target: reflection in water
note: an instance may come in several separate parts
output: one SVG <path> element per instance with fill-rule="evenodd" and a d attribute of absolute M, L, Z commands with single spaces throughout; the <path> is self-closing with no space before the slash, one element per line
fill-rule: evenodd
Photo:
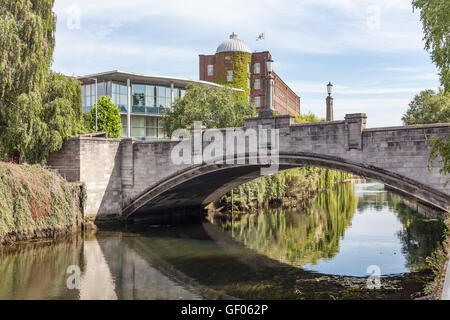
<path fill-rule="evenodd" d="M 1 276 L 0 287 L 0 299 L 67 299 L 96 300 L 105 299 L 109 300 L 124 299 L 199 299 L 199 296 L 183 288 L 173 279 L 168 278 L 130 248 L 127 241 L 122 241 L 122 234 L 114 233 L 110 235 L 101 235 L 98 239 L 91 234 L 84 240 L 79 236 L 55 243 L 37 243 L 15 248 L 1 247 L 0 272 Z M 67 274 L 67 268 L 72 265 L 79 266 L 81 270 L 80 289 L 68 290 L 67 285 L 67 280 L 73 273 Z"/>
<path fill-rule="evenodd" d="M 66 271 L 69 265 L 81 265 L 82 259 L 82 248 L 83 244 L 82 240 L 79 236 L 70 238 L 65 241 L 57 243 L 50 242 L 46 243 L 34 243 L 23 246 L 21 245 L 16 247 L 0 246 L 0 299 L 52 299 L 56 298 L 65 299 L 76 299 L 79 292 L 67 289 L 66 284 L 67 275 Z"/>
<path fill-rule="evenodd" d="M 392 274 L 420 270 L 425 267 L 425 258 L 435 250 L 443 234 L 443 223 L 437 219 L 430 220 L 420 214 L 403 198 L 383 189 L 382 185 L 377 184 L 357 185 L 355 190 L 352 184 L 343 184 L 317 196 L 308 208 L 295 211 L 279 209 L 244 215 L 237 220 L 228 220 L 222 224 L 222 229 L 247 247 L 271 258 L 310 270 L 328 274 L 364 276 L 370 264 L 380 266 L 382 274 Z"/>
<path fill-rule="evenodd" d="M 371 185 L 363 186 L 344 184 L 316 197 L 308 208 L 296 211 L 272 210 L 240 216 L 240 220 L 224 221 L 217 225 L 209 223 L 167 227 L 134 226 L 132 230 L 70 236 L 61 240 L 0 247 L 0 299 L 190 299 L 213 298 L 276 299 L 330 299 L 330 295 L 338 299 L 410 298 L 412 293 L 422 290 L 427 274 L 393 276 L 383 282 L 382 290 L 367 290 L 364 278 L 330 276 L 326 274 L 364 275 L 368 265 L 380 264 L 383 274 L 422 269 L 426 256 L 433 251 L 442 235 L 443 225 L 439 220 L 418 214 L 415 205 L 400 197 Z M 79 266 L 81 271 L 81 290 L 68 290 L 66 283 L 68 277 L 67 268 L 72 265 Z"/>
<path fill-rule="evenodd" d="M 243 243 L 249 248 L 277 260 L 285 261 L 293 265 L 302 267 L 305 263 L 316 263 L 319 258 L 332 258 L 339 250 L 339 241 L 344 234 L 346 228 L 350 225 L 357 203 L 357 198 L 352 190 L 352 184 L 344 184 L 329 192 L 318 195 L 312 203 L 311 207 L 300 212 L 281 209 L 263 211 L 257 214 L 246 214 L 237 221 L 228 221 L 222 224 L 223 230 L 232 234 L 234 239 Z"/>

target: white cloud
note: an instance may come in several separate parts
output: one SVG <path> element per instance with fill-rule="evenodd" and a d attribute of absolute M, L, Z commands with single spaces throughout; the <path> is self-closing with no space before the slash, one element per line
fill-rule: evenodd
<path fill-rule="evenodd" d="M 278 2 L 267 0 L 226 0 L 210 1 L 206 0 L 186 1 L 166 0 L 162 1 L 128 0 L 127 2 L 106 0 L 87 0 L 69 1 L 56 0 L 55 10 L 62 22 L 67 19 L 66 7 L 74 5 L 80 7 L 82 15 L 82 28 L 87 29 L 85 34 L 94 33 L 100 38 L 109 35 L 121 27 L 128 28 L 157 19 L 165 19 L 167 29 L 178 31 L 189 38 L 225 35 L 235 31 L 245 40 L 252 42 L 259 33 L 266 29 L 268 37 L 265 46 L 299 53 L 340 54 L 356 51 L 381 52 L 414 51 L 422 50 L 421 29 L 417 14 L 413 15 L 408 1 L 366 1 L 330 0 L 283 1 L 282 5 Z M 366 12 L 369 6 L 379 7 L 381 26 L 380 30 L 372 30 L 367 27 L 367 20 L 372 17 Z"/>
<path fill-rule="evenodd" d="M 419 92 L 430 88 L 429 86 L 425 87 L 404 87 L 400 86 L 394 87 L 375 87 L 371 86 L 361 87 L 357 85 L 337 85 L 333 85 L 333 90 L 334 94 L 345 95 L 373 95 L 388 94 L 409 93 L 414 94 Z M 311 82 L 293 81 L 288 81 L 287 83 L 295 92 L 301 96 L 306 93 L 326 93 L 326 83 Z"/>

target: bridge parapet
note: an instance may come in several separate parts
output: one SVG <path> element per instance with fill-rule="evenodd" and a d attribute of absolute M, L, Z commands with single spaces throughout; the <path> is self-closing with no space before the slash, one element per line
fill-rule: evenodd
<path fill-rule="evenodd" d="M 256 141 L 247 134 L 248 129 L 279 129 L 279 164 L 281 169 L 308 165 L 346 171 L 380 181 L 422 201 L 444 209 L 450 204 L 450 185 L 444 186 L 447 177 L 438 173 L 439 162 L 430 172 L 427 167 L 430 147 L 427 139 L 432 136 L 440 136 L 450 133 L 450 124 L 440 124 L 366 129 L 366 114 L 347 114 L 345 120 L 314 123 L 295 124 L 292 116 L 247 119 L 245 128 L 227 128 L 214 130 L 223 137 L 217 140 L 203 128 L 194 128 L 191 137 L 184 140 L 193 163 L 177 163 L 173 161 L 173 149 L 179 145 L 181 140 L 151 141 L 138 141 L 134 139 L 110 139 L 95 137 L 77 137 L 67 140 L 62 150 L 49 156 L 49 166 L 60 171 L 68 180 L 85 182 L 88 189 L 86 215 L 93 217 L 112 214 L 130 213 L 158 208 L 171 208 L 201 206 L 206 201 L 212 201 L 233 187 L 260 176 L 260 168 L 266 166 L 268 162 L 249 163 L 253 152 L 250 144 L 260 143 L 259 136 Z M 223 162 L 205 162 L 201 155 L 211 143 L 219 143 L 223 148 Z M 229 132 L 233 141 L 230 151 L 227 146 Z M 245 140 L 244 147 L 240 148 L 237 140 Z"/>

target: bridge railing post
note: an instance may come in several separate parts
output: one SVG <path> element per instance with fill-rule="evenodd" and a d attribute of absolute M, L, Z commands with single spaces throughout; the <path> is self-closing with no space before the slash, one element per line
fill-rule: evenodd
<path fill-rule="evenodd" d="M 346 141 L 345 143 L 347 150 L 353 149 L 362 150 L 362 133 L 366 126 L 366 121 L 367 117 L 365 113 L 357 113 L 353 114 L 346 114 L 345 119 L 345 137 Z"/>

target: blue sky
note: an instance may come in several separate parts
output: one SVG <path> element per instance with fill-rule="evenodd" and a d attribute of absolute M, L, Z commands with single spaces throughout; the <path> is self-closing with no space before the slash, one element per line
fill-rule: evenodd
<path fill-rule="evenodd" d="M 302 0 L 298 1 L 238 0 L 200 0 L 196 1 L 166 0 L 56 0 L 54 10 L 58 17 L 55 54 L 52 69 L 67 74 L 82 75 L 119 69 L 140 73 L 198 79 L 198 54 L 214 54 L 218 45 L 234 32 L 255 51 L 270 50 L 275 61 L 275 70 L 282 78 L 301 98 L 302 113 L 310 111 L 322 117 L 325 113 L 326 84 L 330 81 L 334 84 L 334 97 L 335 119 L 343 119 L 346 113 L 365 112 L 368 117 L 368 127 L 401 125 L 401 117 L 414 95 L 425 89 L 436 89 L 440 86 L 437 71 L 423 47 L 422 32 L 418 11 L 413 13 L 410 0 Z M 257 36 L 262 32 L 266 32 L 266 41 L 256 41 Z"/>

